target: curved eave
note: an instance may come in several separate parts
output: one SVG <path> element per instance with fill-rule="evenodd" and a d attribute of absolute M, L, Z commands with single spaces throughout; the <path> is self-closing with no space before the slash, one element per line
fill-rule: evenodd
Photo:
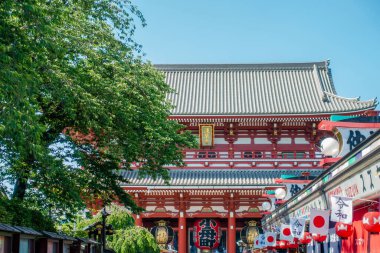
<path fill-rule="evenodd" d="M 329 117 L 329 116 L 338 114 L 342 115 L 361 114 L 365 113 L 370 110 L 374 110 L 376 107 L 376 105 L 370 107 L 356 110 L 348 111 L 321 112 L 309 113 L 301 113 L 267 114 L 213 114 L 173 114 L 168 117 L 171 118 L 186 118 L 190 117 L 195 118 L 199 117 L 200 118 L 218 118 L 233 117 L 240 118 L 238 117 L 245 118 L 250 118 L 283 117 L 281 118 L 286 117 L 290 118 L 297 117 L 303 118 L 318 117 Z"/>

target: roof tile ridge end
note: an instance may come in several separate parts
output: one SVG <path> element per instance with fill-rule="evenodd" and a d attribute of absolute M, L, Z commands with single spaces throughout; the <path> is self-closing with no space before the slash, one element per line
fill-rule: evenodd
<path fill-rule="evenodd" d="M 378 103 L 377 98 L 376 96 L 375 98 L 364 101 L 360 101 L 360 96 L 358 97 L 353 98 L 349 98 L 337 95 L 338 94 L 335 94 L 325 91 L 325 94 L 331 97 L 337 98 L 337 99 L 353 101 L 359 103 L 368 103 L 372 102 L 374 104 Z"/>

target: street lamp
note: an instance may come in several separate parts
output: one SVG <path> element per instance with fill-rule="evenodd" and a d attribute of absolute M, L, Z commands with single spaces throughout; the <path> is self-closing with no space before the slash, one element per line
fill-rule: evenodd
<path fill-rule="evenodd" d="M 102 218 L 102 231 L 101 235 L 102 251 L 100 252 L 104 253 L 106 248 L 106 219 L 110 214 L 106 211 L 106 207 L 104 206 L 101 212 Z"/>

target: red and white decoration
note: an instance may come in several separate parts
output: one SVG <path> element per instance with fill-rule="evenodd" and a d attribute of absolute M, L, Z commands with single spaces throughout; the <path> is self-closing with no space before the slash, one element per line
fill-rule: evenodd
<path fill-rule="evenodd" d="M 303 237 L 304 230 L 305 226 L 306 220 L 302 218 L 290 218 L 290 223 L 291 233 L 294 238 L 298 238 L 298 239 Z"/>
<path fill-rule="evenodd" d="M 327 239 L 327 235 L 316 234 L 312 234 L 312 238 L 317 242 L 321 243 L 325 241 Z"/>
<path fill-rule="evenodd" d="M 372 211 L 369 212 L 365 214 L 364 215 L 362 220 L 363 226 L 368 232 L 375 233 L 380 233 L 380 212 Z"/>
<path fill-rule="evenodd" d="M 281 249 L 287 249 L 289 244 L 288 241 L 284 240 L 280 240 L 278 244 L 278 248 Z"/>
<path fill-rule="evenodd" d="M 335 230 L 337 235 L 342 238 L 347 238 L 351 236 L 353 234 L 354 230 L 353 225 L 349 224 L 341 223 L 343 222 L 337 222 L 335 226 Z"/>
<path fill-rule="evenodd" d="M 329 216 L 330 210 L 322 210 L 312 209 L 310 215 L 310 232 L 314 234 L 319 234 L 324 235 L 328 234 L 329 224 Z"/>
<path fill-rule="evenodd" d="M 298 248 L 298 239 L 297 238 L 293 238 L 293 240 L 288 243 L 288 248 L 294 249 Z"/>
<path fill-rule="evenodd" d="M 352 198 L 345 197 L 339 196 L 331 196 L 331 216 L 330 220 L 333 221 L 338 222 L 342 222 L 346 224 L 352 224 L 353 209 L 352 206 Z"/>
<path fill-rule="evenodd" d="M 261 249 L 260 235 L 256 237 L 254 241 L 254 248 L 257 249 Z"/>
<path fill-rule="evenodd" d="M 307 232 L 304 232 L 304 234 L 302 238 L 300 240 L 299 238 L 299 243 L 302 244 L 308 244 L 312 241 L 312 237 L 311 233 Z"/>
<path fill-rule="evenodd" d="M 270 232 L 266 232 L 265 235 L 265 245 L 268 246 L 272 247 L 276 246 L 276 233 Z"/>
<path fill-rule="evenodd" d="M 280 239 L 281 240 L 292 241 L 293 237 L 292 238 L 290 226 L 291 225 L 281 224 Z"/>

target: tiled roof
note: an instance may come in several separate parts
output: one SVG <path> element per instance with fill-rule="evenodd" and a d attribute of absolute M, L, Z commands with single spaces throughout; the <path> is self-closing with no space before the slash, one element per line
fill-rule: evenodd
<path fill-rule="evenodd" d="M 173 170 L 175 169 L 169 171 L 171 179 L 170 184 L 172 186 L 247 186 L 276 185 L 274 178 L 280 178 L 282 174 L 288 175 L 301 176 L 302 170 L 296 169 L 293 170 L 289 169 L 260 170 L 260 169 L 249 170 L 229 169 L 185 169 Z M 155 181 L 150 177 L 139 178 L 137 169 L 130 171 L 125 171 L 121 172 L 122 176 L 130 181 L 130 184 L 126 184 L 129 186 L 164 186 L 165 184 L 162 179 L 158 179 Z M 311 177 L 317 176 L 323 172 L 322 168 L 321 169 L 308 170 Z"/>
<path fill-rule="evenodd" d="M 47 231 L 42 231 L 42 233 L 48 237 L 53 239 L 64 240 L 75 241 L 76 239 L 76 238 L 63 234 Z"/>
<path fill-rule="evenodd" d="M 172 102 L 175 107 L 172 112 L 173 115 L 284 115 L 293 114 L 300 115 L 340 113 L 362 111 L 374 108 L 377 104 L 376 100 L 364 101 L 357 99 L 344 98 L 337 95 L 334 87 L 328 62 L 315 62 L 311 63 L 275 64 L 221 64 L 209 65 L 205 64 L 185 65 L 154 65 L 157 69 L 163 71 L 166 77 L 166 82 L 176 91 L 166 97 Z"/>
<path fill-rule="evenodd" d="M 7 224 L 4 224 L 0 223 L 0 231 L 2 231 L 14 233 L 20 233 L 20 231 L 16 229 L 12 226 Z"/>
<path fill-rule="evenodd" d="M 41 233 L 31 228 L 27 227 L 17 226 L 12 226 L 15 228 L 21 232 L 21 233 L 26 234 L 39 236 L 43 235 Z"/>

